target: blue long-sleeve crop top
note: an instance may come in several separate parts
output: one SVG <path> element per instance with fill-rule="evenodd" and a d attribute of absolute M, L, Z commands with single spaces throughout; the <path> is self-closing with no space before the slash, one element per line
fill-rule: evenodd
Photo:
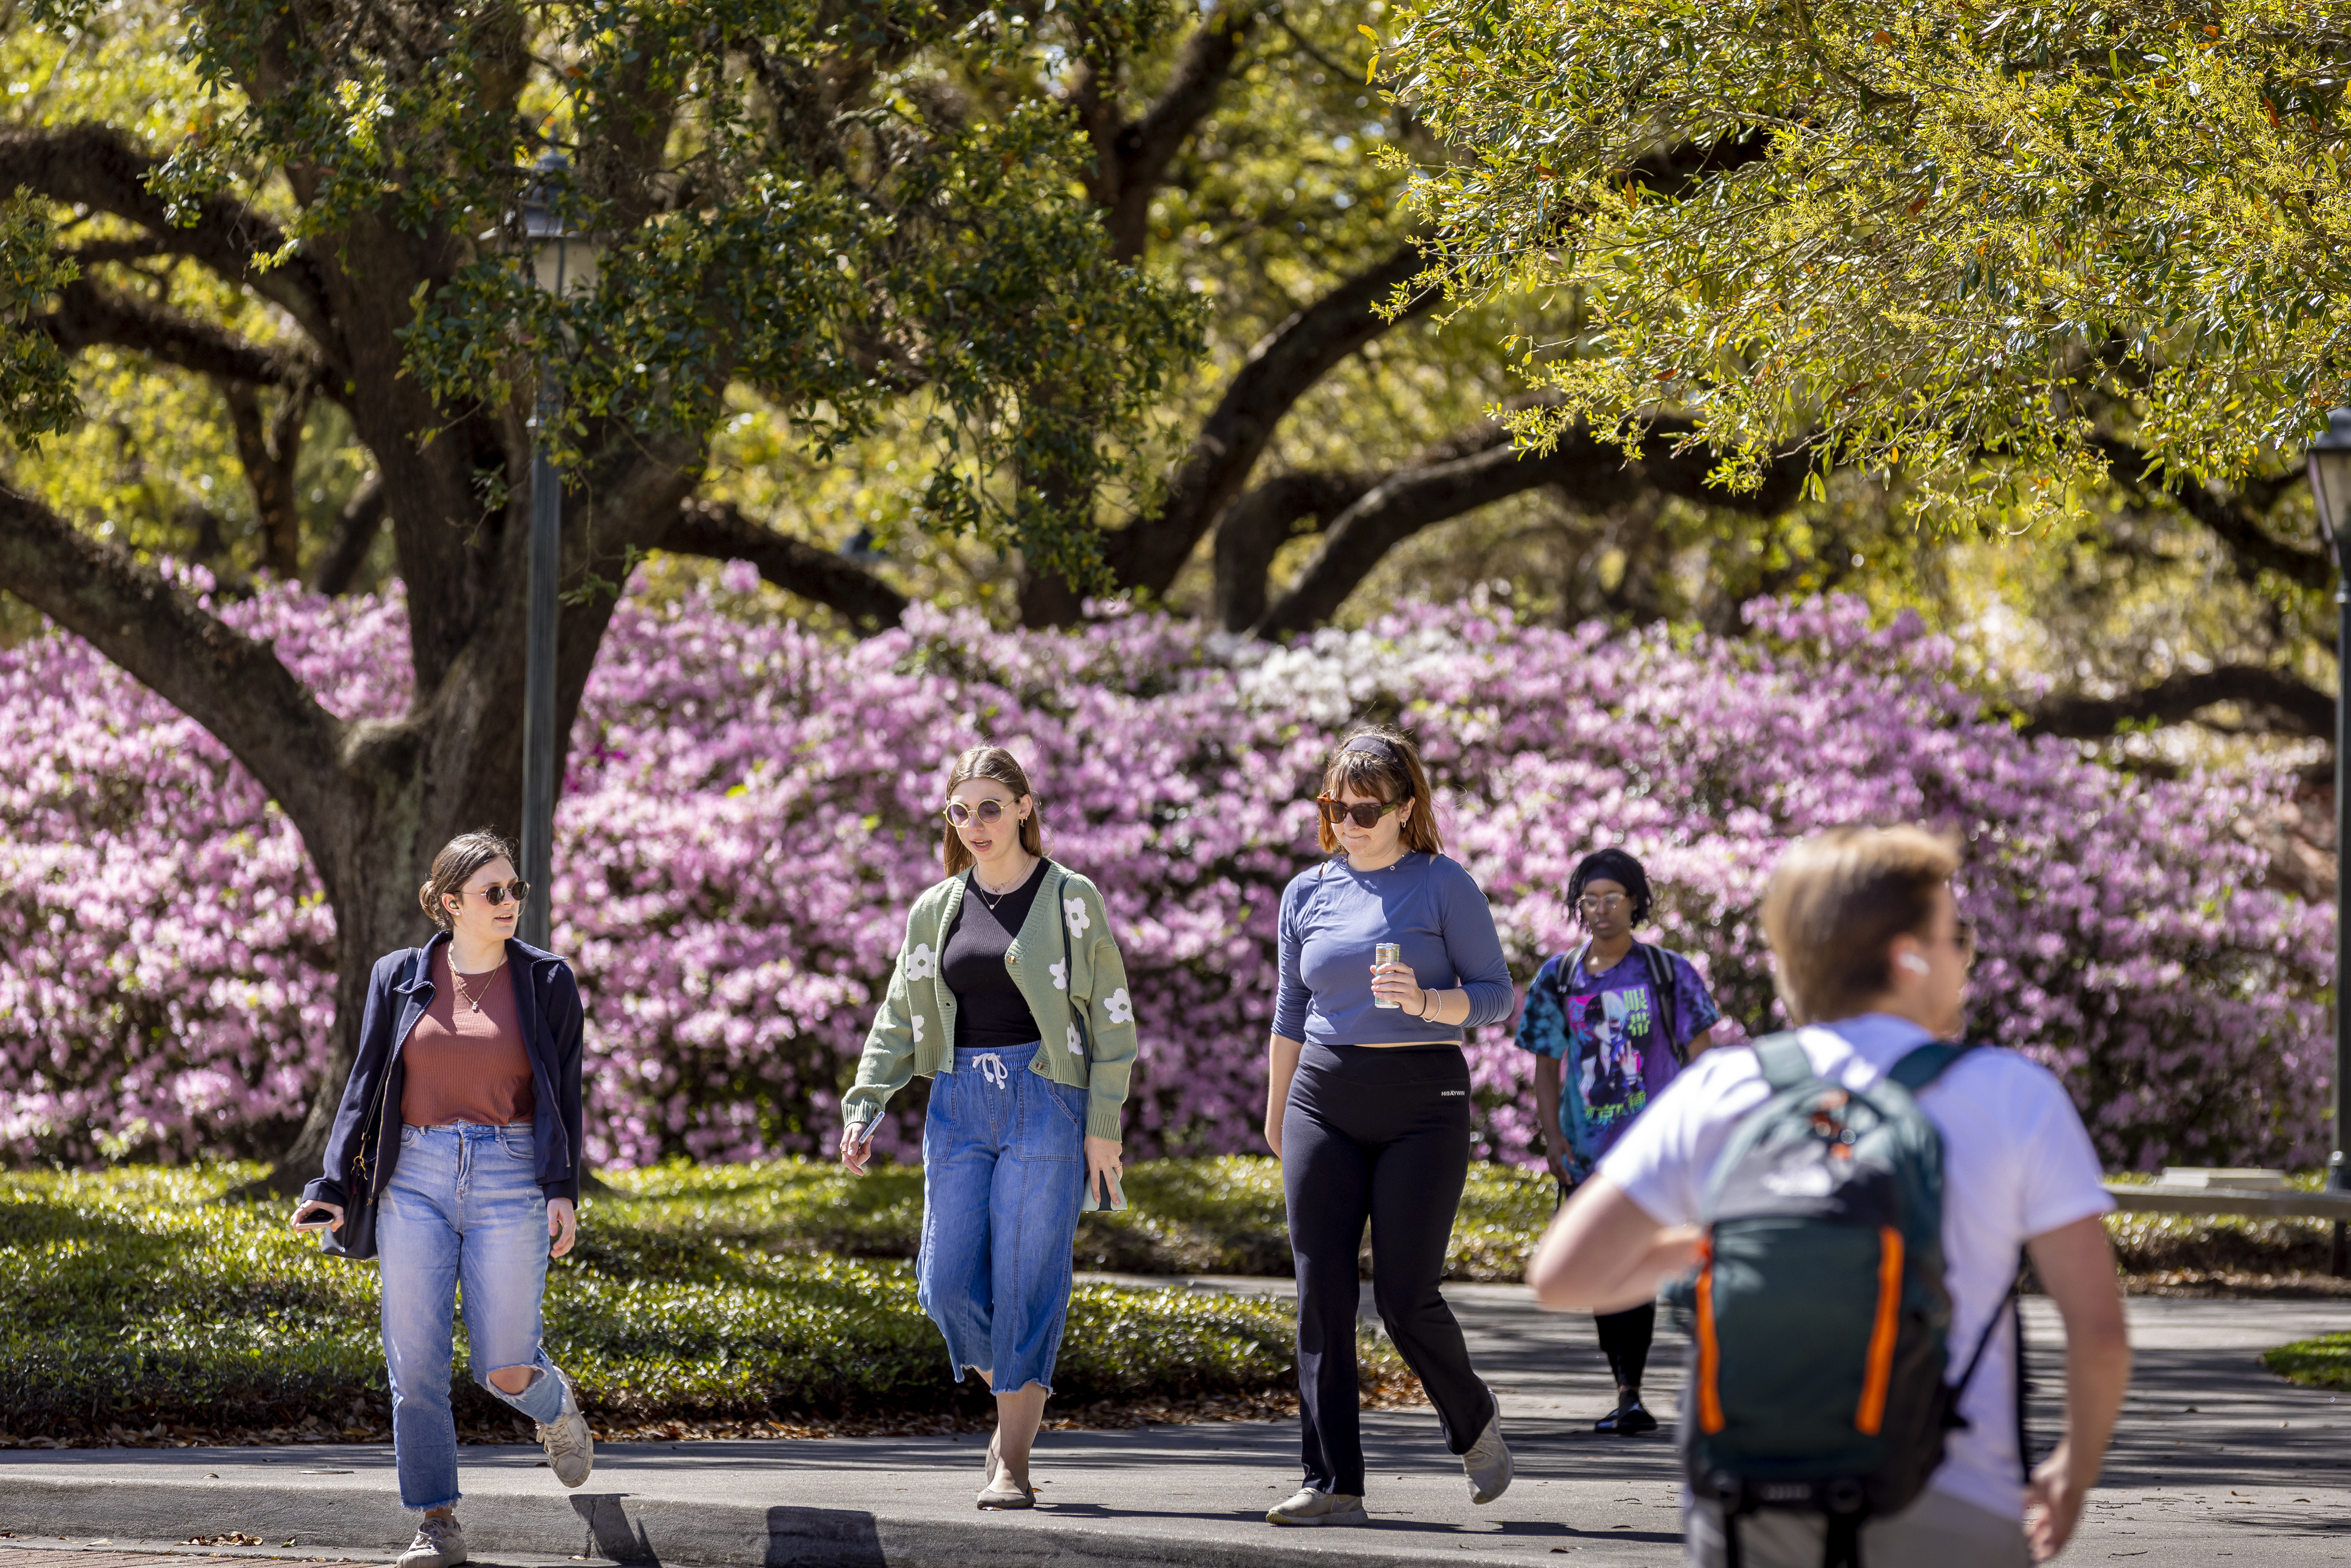
<path fill-rule="evenodd" d="M 1465 988 L 1469 1001 L 1468 1026 L 1497 1022 L 1511 1015 L 1516 998 L 1490 911 L 1482 893 L 1464 867 L 1446 857 L 1416 852 L 1376 872 L 1357 872 L 1342 854 L 1297 876 L 1283 892 L 1279 925 L 1279 976 L 1273 1033 L 1313 1044 L 1461 1043 L 1464 1028 L 1421 1021 L 1407 1009 L 1376 1009 L 1371 987 L 1374 946 L 1393 941 L 1425 989 Z"/>

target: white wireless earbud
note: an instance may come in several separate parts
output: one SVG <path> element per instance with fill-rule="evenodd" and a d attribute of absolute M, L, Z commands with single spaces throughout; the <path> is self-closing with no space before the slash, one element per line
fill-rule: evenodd
<path fill-rule="evenodd" d="M 1899 956 L 1898 960 L 1902 967 L 1912 973 L 1921 975 L 1928 973 L 1930 967 L 1927 961 L 1917 954 L 1907 952 Z"/>

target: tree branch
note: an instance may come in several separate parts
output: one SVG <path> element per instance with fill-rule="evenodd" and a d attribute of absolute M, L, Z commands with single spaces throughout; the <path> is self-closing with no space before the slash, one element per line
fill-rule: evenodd
<path fill-rule="evenodd" d="M 1195 28 L 1180 51 L 1172 80 L 1138 121 L 1118 119 L 1089 76 L 1077 95 L 1081 120 L 1096 147 L 1097 165 L 1092 183 L 1095 199 L 1102 205 L 1114 256 L 1127 262 L 1142 256 L 1147 241 L 1150 204 L 1176 155 L 1214 107 L 1260 16 L 1257 9 L 1218 9 Z"/>
<path fill-rule="evenodd" d="M 29 605 L 75 633 L 222 741 L 308 836 L 341 808 L 344 744 L 365 727 L 348 726 L 328 712 L 266 643 L 243 635 L 198 606 L 193 598 L 120 546 L 89 538 L 31 497 L 0 486 L 0 581 Z"/>
<path fill-rule="evenodd" d="M 274 418 L 265 420 L 258 391 L 246 382 L 224 381 L 219 387 L 229 413 L 235 444 L 252 494 L 262 540 L 262 567 L 284 581 L 298 578 L 301 519 L 295 490 L 295 472 L 298 462 L 302 425 L 310 404 L 312 390 L 307 383 L 287 390 Z"/>
<path fill-rule="evenodd" d="M 1218 623 L 1230 632 L 1247 632 L 1264 614 L 1267 603 L 1267 579 L 1275 555 L 1307 518 L 1320 518 L 1326 526 L 1352 507 L 1376 483 L 1373 477 L 1354 474 L 1294 471 L 1275 476 L 1247 491 L 1220 518 L 1215 537 L 1214 612 Z"/>
<path fill-rule="evenodd" d="M 1164 594 L 1207 528 L 1239 493 L 1281 419 L 1331 369 L 1395 325 L 1374 311 L 1397 286 L 1408 284 L 1422 267 L 1417 243 L 1408 240 L 1381 262 L 1343 283 L 1289 319 L 1256 345 L 1198 432 L 1173 477 L 1168 497 L 1158 512 L 1104 537 L 1104 557 L 1120 584 Z M 1056 624 L 1076 618 L 1078 602 L 1059 577 L 1032 573 L 1022 587 L 1022 616 L 1027 625 Z M 1435 304 L 1432 295 L 1414 301 L 1408 315 Z"/>
<path fill-rule="evenodd" d="M 387 494 L 381 474 L 370 476 L 339 515 L 334 533 L 316 570 L 312 587 L 317 592 L 336 597 L 347 593 L 381 527 L 387 511 Z"/>
<path fill-rule="evenodd" d="M 838 554 L 772 530 L 747 517 L 734 504 L 695 500 L 682 507 L 659 547 L 673 551 L 725 559 L 742 559 L 758 568 L 765 580 L 797 595 L 828 606 L 844 617 L 862 635 L 897 625 L 908 605 L 905 598 L 877 577 Z"/>
<path fill-rule="evenodd" d="M 2273 571 L 2308 590 L 2323 591 L 2333 586 L 2333 566 L 2324 550 L 2290 544 L 2271 535 L 2259 520 L 2267 506 L 2253 509 L 2225 492 L 2190 479 L 2173 488 L 2165 487 L 2158 476 L 2149 475 L 2147 455 L 2127 442 L 2102 436 L 2094 443 L 2107 460 L 2111 475 L 2142 502 L 2167 498 L 2215 536 L 2228 551 L 2241 576 L 2250 580 L 2262 570 Z M 2272 503 L 2284 485 L 2263 486 Z"/>
<path fill-rule="evenodd" d="M 2125 723 L 2172 724 L 2190 720 L 2205 706 L 2230 702 L 2258 712 L 2265 721 L 2252 727 L 2271 732 L 2332 739 L 2335 730 L 2335 697 L 2283 670 L 2259 665 L 2225 665 L 2208 671 L 2175 674 L 2147 687 L 2109 699 L 2071 695 L 2050 698 L 2030 710 L 2025 734 L 2091 738 L 2110 736 Z"/>
<path fill-rule="evenodd" d="M 1250 629 L 1262 637 L 1274 637 L 1327 621 L 1385 554 L 1412 533 L 1541 485 L 1561 485 L 1581 509 L 1597 512 L 1619 508 L 1645 495 L 1663 493 L 1712 507 L 1769 516 L 1793 503 L 1808 464 L 1799 453 L 1776 457 L 1757 491 L 1736 493 L 1706 485 L 1714 462 L 1705 449 L 1670 450 L 1689 427 L 1679 422 L 1659 421 L 1639 458 L 1628 458 L 1616 446 L 1597 441 L 1580 427 L 1564 433 L 1549 455 L 1521 454 L 1489 423 L 1495 444 L 1482 451 L 1394 473 L 1368 489 L 1327 528 L 1322 547 L 1298 579 Z"/>
<path fill-rule="evenodd" d="M 226 382 L 287 387 L 318 381 L 316 363 L 296 350 L 261 346 L 218 328 L 134 298 L 103 291 L 84 280 L 76 280 L 59 291 L 57 308 L 32 321 L 68 352 L 100 344 L 132 350 L 193 372 Z"/>
<path fill-rule="evenodd" d="M 83 123 L 47 129 L 0 130 L 0 191 L 26 185 L 56 203 L 84 204 L 142 225 L 168 252 L 194 259 L 227 278 L 245 284 L 287 310 L 323 350 L 332 353 L 331 313 L 323 285 L 308 259 L 298 255 L 285 264 L 262 271 L 258 259 L 281 248 L 285 236 L 277 225 L 240 203 L 214 194 L 196 205 L 191 222 L 176 222 L 147 183 L 160 164 L 110 126 Z"/>

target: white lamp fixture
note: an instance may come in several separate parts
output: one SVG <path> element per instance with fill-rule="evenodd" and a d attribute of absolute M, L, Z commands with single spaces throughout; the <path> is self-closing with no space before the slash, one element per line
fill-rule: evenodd
<path fill-rule="evenodd" d="M 559 297 L 593 291 L 597 275 L 599 248 L 591 238 L 572 229 L 556 205 L 564 183 L 557 177 L 569 171 L 569 162 L 560 152 L 550 151 L 542 154 L 534 166 L 538 174 L 521 194 L 519 212 L 527 256 L 539 288 Z"/>

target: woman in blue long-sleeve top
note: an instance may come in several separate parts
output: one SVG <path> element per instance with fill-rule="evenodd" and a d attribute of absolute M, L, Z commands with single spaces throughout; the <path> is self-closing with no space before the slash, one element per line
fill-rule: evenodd
<path fill-rule="evenodd" d="M 1321 845 L 1332 857 L 1292 881 L 1281 900 L 1278 1002 L 1270 1050 L 1266 1139 L 1282 1162 L 1299 1292 L 1299 1343 L 1304 1488 L 1267 1515 L 1275 1525 L 1360 1523 L 1366 1521 L 1355 1346 L 1358 1255 L 1367 1218 L 1373 1238 L 1375 1302 L 1393 1341 L 1427 1390 L 1450 1451 L 1461 1458 L 1475 1503 L 1499 1497 L 1512 1476 L 1495 1398 L 1470 1366 L 1460 1329 L 1438 1287 L 1469 1157 L 1469 1082 L 1462 1030 L 1508 1019 L 1516 1001 L 1488 902 L 1466 870 L 1442 854 L 1426 773 L 1409 738 L 1395 730 L 1372 727 L 1351 736 L 1328 763 L 1319 800 Z M 1395 962 L 1376 962 L 1380 944 L 1398 948 Z"/>

